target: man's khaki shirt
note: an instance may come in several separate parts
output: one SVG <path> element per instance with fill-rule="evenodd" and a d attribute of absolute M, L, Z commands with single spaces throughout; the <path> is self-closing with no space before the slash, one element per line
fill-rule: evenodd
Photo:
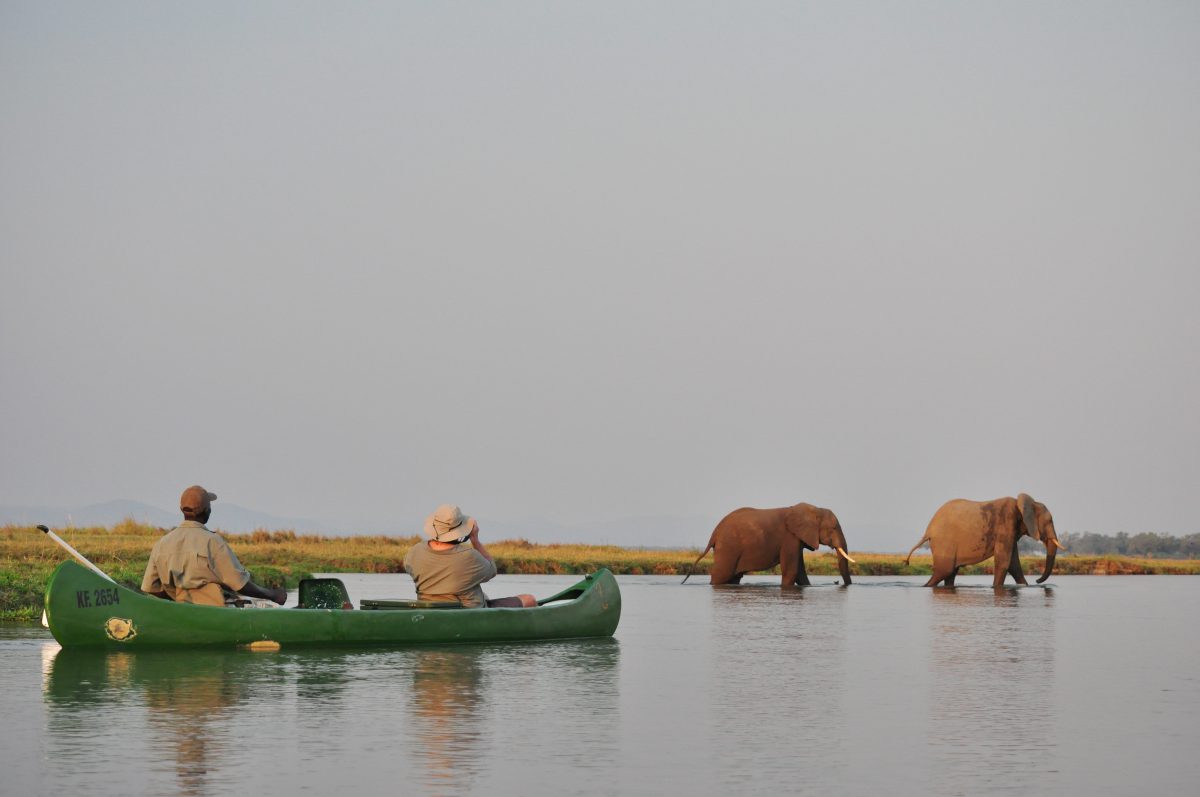
<path fill-rule="evenodd" d="M 141 587 L 143 592 L 153 593 L 164 592 L 175 601 L 215 605 L 225 605 L 221 585 L 237 593 L 251 580 L 249 574 L 224 539 L 197 521 L 185 520 L 176 528 L 157 541 L 152 549 Z"/>
<path fill-rule="evenodd" d="M 495 565 L 476 551 L 470 544 L 460 544 L 449 550 L 437 551 L 430 548 L 426 541 L 411 547 L 404 560 L 404 568 L 414 580 L 419 599 L 435 601 L 459 601 L 464 607 L 475 608 L 486 606 L 487 597 L 479 584 L 493 578 L 497 573 Z"/>

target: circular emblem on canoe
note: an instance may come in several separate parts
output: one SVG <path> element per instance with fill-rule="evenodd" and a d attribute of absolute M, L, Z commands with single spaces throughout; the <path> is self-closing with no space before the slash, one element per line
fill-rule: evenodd
<path fill-rule="evenodd" d="M 114 641 L 123 642 L 128 642 L 137 636 L 137 630 L 132 620 L 115 617 L 107 619 L 104 627 L 107 636 Z"/>

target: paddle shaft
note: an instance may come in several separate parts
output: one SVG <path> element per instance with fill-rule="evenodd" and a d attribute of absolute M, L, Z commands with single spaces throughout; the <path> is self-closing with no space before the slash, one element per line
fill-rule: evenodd
<path fill-rule="evenodd" d="M 37 528 L 45 533 L 49 537 L 69 553 L 82 564 L 109 581 L 115 583 L 115 580 L 110 577 L 87 559 L 72 546 L 61 538 L 45 525 L 38 525 Z"/>

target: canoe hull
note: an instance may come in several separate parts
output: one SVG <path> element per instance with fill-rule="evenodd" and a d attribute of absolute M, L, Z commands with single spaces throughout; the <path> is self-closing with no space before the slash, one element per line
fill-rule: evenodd
<path fill-rule="evenodd" d="M 51 633 L 64 648 L 86 647 L 120 649 L 247 645 L 272 641 L 281 645 L 399 645 L 522 641 L 612 636 L 619 622 L 621 602 L 618 586 L 610 571 L 601 570 L 536 607 L 519 609 L 387 610 L 376 611 L 315 609 L 251 608 L 236 609 L 176 603 L 149 596 L 106 581 L 80 565 L 67 560 L 53 573 L 47 588 L 45 607 Z"/>

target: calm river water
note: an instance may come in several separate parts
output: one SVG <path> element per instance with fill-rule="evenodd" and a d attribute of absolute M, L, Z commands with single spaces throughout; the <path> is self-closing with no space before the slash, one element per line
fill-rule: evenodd
<path fill-rule="evenodd" d="M 710 588 L 703 577 L 682 587 L 676 577 L 620 577 L 625 613 L 612 640 L 411 649 L 101 654 L 62 651 L 41 627 L 0 625 L 0 705 L 5 721 L 0 758 L 0 794 L 279 794 L 584 795 L 812 793 L 848 789 L 850 794 L 1195 794 L 1200 779 L 1200 577 L 1062 577 L 1050 587 L 991 589 L 989 577 L 960 577 L 957 589 L 922 590 L 919 579 L 860 578 L 848 589 L 819 578 L 815 587 L 784 593 L 765 576 L 738 587 Z M 345 576 L 353 598 L 409 597 L 413 589 L 406 575 Z M 499 578 L 492 595 L 526 591 L 546 597 L 576 578 L 511 576 Z"/>

